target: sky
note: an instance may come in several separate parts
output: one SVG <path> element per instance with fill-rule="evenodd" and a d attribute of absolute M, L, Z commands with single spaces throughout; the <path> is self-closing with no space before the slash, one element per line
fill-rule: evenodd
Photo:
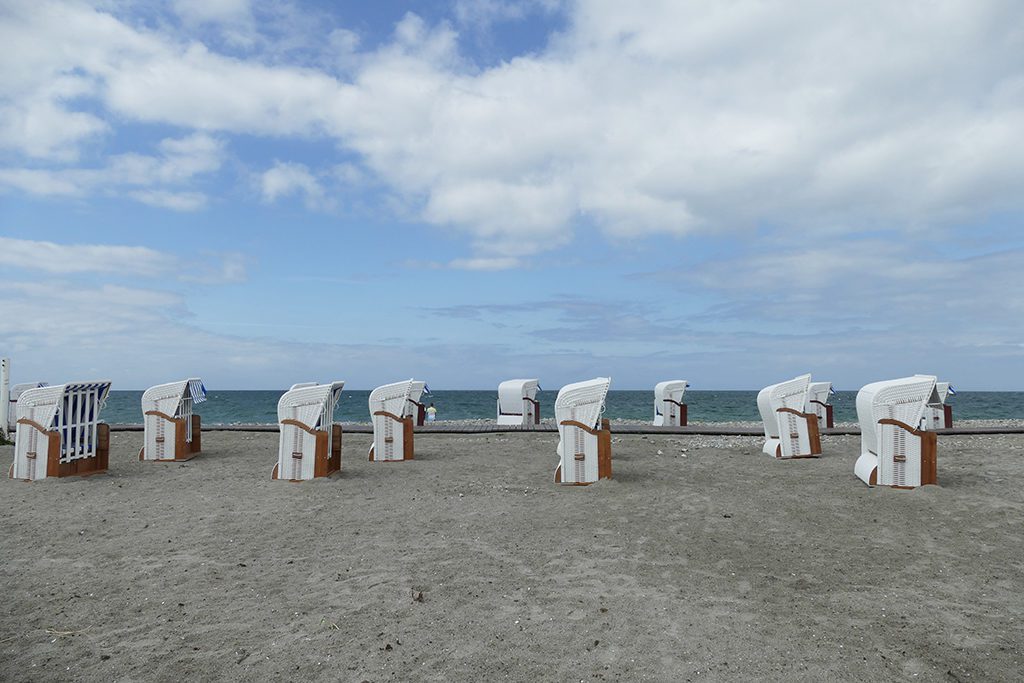
<path fill-rule="evenodd" d="M 490 388 L 509 377 L 540 377 L 543 387 L 608 375 L 617 389 L 646 389 L 662 379 L 688 379 L 694 389 L 753 389 L 807 372 L 842 389 L 915 373 L 935 374 L 964 390 L 1024 390 L 1024 6 L 1017 0 L 863 0 L 859 2 L 743 0 L 523 0 L 276 2 L 184 0 L 157 3 L 0 0 L 0 355 L 12 358 L 12 381 L 111 379 L 122 390 L 198 375 L 215 389 L 281 389 L 296 382 L 343 380 L 361 390 L 415 376 L 435 389 Z"/>

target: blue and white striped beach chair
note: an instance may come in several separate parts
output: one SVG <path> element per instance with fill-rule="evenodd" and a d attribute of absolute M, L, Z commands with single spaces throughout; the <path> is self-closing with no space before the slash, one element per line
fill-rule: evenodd
<path fill-rule="evenodd" d="M 111 383 L 106 381 L 72 383 L 26 390 L 19 397 L 17 408 L 15 459 L 9 474 L 15 479 L 36 480 L 53 477 L 93 474 L 107 470 L 109 451 L 109 426 L 99 421 L 100 412 L 109 394 Z"/>

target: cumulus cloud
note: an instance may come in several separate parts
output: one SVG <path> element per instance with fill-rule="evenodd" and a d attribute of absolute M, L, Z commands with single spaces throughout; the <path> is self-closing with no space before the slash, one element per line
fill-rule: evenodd
<path fill-rule="evenodd" d="M 642 9 L 611 0 L 566 4 L 567 28 L 540 51 L 482 68 L 460 51 L 460 35 L 447 23 L 432 25 L 410 13 L 397 24 L 391 40 L 360 55 L 343 77 L 302 63 L 282 63 L 225 55 L 206 45 L 134 26 L 108 13 L 77 4 L 11 2 L 0 35 L 10 54 L 0 115 L 16 129 L 0 142 L 29 156 L 72 158 L 80 145 L 119 119 L 213 132 L 326 139 L 358 158 L 364 169 L 405 201 L 419 219 L 465 234 L 480 258 L 518 258 L 566 245 L 576 232 L 597 229 L 615 240 L 740 232 L 762 224 L 841 235 L 879 226 L 901 233 L 962 223 L 987 212 L 1024 209 L 1016 181 L 1024 174 L 1024 88 L 1019 66 L 1024 10 L 1013 0 L 892 3 L 878 0 L 840 6 L 808 0 L 780 4 L 743 0 L 645 3 Z M 456 3 L 457 25 L 515 17 L 515 5 L 494 1 Z M 288 188 L 316 207 L 314 180 L 330 171 L 306 168 L 307 176 L 271 169 L 271 187 Z M 221 16 L 246 11 L 245 3 L 183 3 L 180 11 Z M 324 41 L 334 30 L 347 51 L 359 45 L 345 27 L 327 26 Z M 109 117 L 75 104 L 82 99 L 99 102 Z M 24 126 L 38 114 L 52 124 L 29 131 Z M 42 178 L 21 177 L 19 188 L 39 187 Z"/>
<path fill-rule="evenodd" d="M 283 198 L 296 195 L 302 197 L 307 207 L 314 209 L 327 208 L 331 203 L 326 199 L 324 188 L 308 167 L 303 164 L 282 162 L 278 161 L 274 166 L 261 174 L 259 181 L 261 195 L 266 202 L 273 202 Z"/>

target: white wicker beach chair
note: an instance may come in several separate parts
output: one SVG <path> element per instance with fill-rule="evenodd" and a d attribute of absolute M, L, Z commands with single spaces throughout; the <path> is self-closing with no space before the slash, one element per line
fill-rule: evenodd
<path fill-rule="evenodd" d="M 540 418 L 540 404 L 536 399 L 536 395 L 539 389 L 539 379 L 512 379 L 500 383 L 498 387 L 497 410 L 497 424 L 523 426 L 539 424 Z"/>
<path fill-rule="evenodd" d="M 411 379 L 406 381 L 389 384 L 377 388 L 372 391 L 369 398 L 369 409 L 373 424 L 374 438 L 369 453 L 369 460 L 388 462 L 414 459 L 413 420 L 412 412 L 416 407 L 416 403 L 409 398 L 421 383 Z"/>
<path fill-rule="evenodd" d="M 833 407 L 829 398 L 833 394 L 831 382 L 811 382 L 808 388 L 805 412 L 817 415 L 819 429 L 834 427 Z"/>
<path fill-rule="evenodd" d="M 783 459 L 820 457 L 822 451 L 817 416 L 812 413 L 805 412 L 811 375 L 808 374 L 777 384 L 766 387 L 759 392 L 757 399 L 759 411 L 763 421 L 766 440 L 763 449 L 764 454 Z"/>
<path fill-rule="evenodd" d="M 935 395 L 925 408 L 923 428 L 928 430 L 943 429 L 953 428 L 952 406 L 945 404 L 949 395 L 955 395 L 955 391 L 949 382 L 937 382 L 935 387 L 936 391 Z"/>
<path fill-rule="evenodd" d="M 26 390 L 21 393 L 17 405 L 15 459 L 10 471 L 11 478 L 30 480 L 98 473 L 107 470 L 109 454 L 109 426 L 99 421 L 100 412 L 109 394 L 111 383 L 107 381 L 70 383 Z"/>
<path fill-rule="evenodd" d="M 688 421 L 687 406 L 683 401 L 684 394 L 689 384 L 684 380 L 660 381 L 654 388 L 654 426 L 686 426 Z"/>
<path fill-rule="evenodd" d="M 193 406 L 206 401 L 206 390 L 200 378 L 191 378 L 186 380 L 154 386 L 145 391 L 141 400 L 144 423 L 144 445 L 139 454 L 139 460 L 181 462 L 195 457 L 201 450 L 201 417 L 193 412 Z"/>
<path fill-rule="evenodd" d="M 29 382 L 16 384 L 10 387 L 8 398 L 8 424 L 6 425 L 8 433 L 16 433 L 17 411 L 17 404 L 20 397 L 25 391 L 38 388 L 47 387 L 49 383 L 43 382 Z"/>
<path fill-rule="evenodd" d="M 937 443 L 935 433 L 920 429 L 927 402 L 937 399 L 934 376 L 919 376 L 870 383 L 859 390 L 856 401 L 858 419 L 861 431 L 862 452 L 855 465 L 855 473 L 865 484 L 909 488 L 937 483 L 936 460 Z"/>
<path fill-rule="evenodd" d="M 559 391 L 555 403 L 555 415 L 559 433 L 557 452 L 559 460 L 554 477 L 556 483 L 575 485 L 586 485 L 612 476 L 610 427 L 608 421 L 602 419 L 606 396 L 610 386 L 611 378 L 596 378 L 587 381 L 566 385 Z"/>
<path fill-rule="evenodd" d="M 278 405 L 278 417 L 280 434 L 278 461 L 273 470 L 272 478 L 299 481 L 328 476 L 341 469 L 342 434 L 341 425 L 333 422 L 334 411 L 344 385 L 343 380 L 327 384 L 305 383 L 293 385 L 280 399 Z"/>

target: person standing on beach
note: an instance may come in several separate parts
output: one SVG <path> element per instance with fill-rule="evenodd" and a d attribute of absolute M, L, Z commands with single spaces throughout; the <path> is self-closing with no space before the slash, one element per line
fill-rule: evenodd
<path fill-rule="evenodd" d="M 426 418 L 427 422 L 435 422 L 437 410 L 433 403 L 430 403 L 426 410 Z"/>

